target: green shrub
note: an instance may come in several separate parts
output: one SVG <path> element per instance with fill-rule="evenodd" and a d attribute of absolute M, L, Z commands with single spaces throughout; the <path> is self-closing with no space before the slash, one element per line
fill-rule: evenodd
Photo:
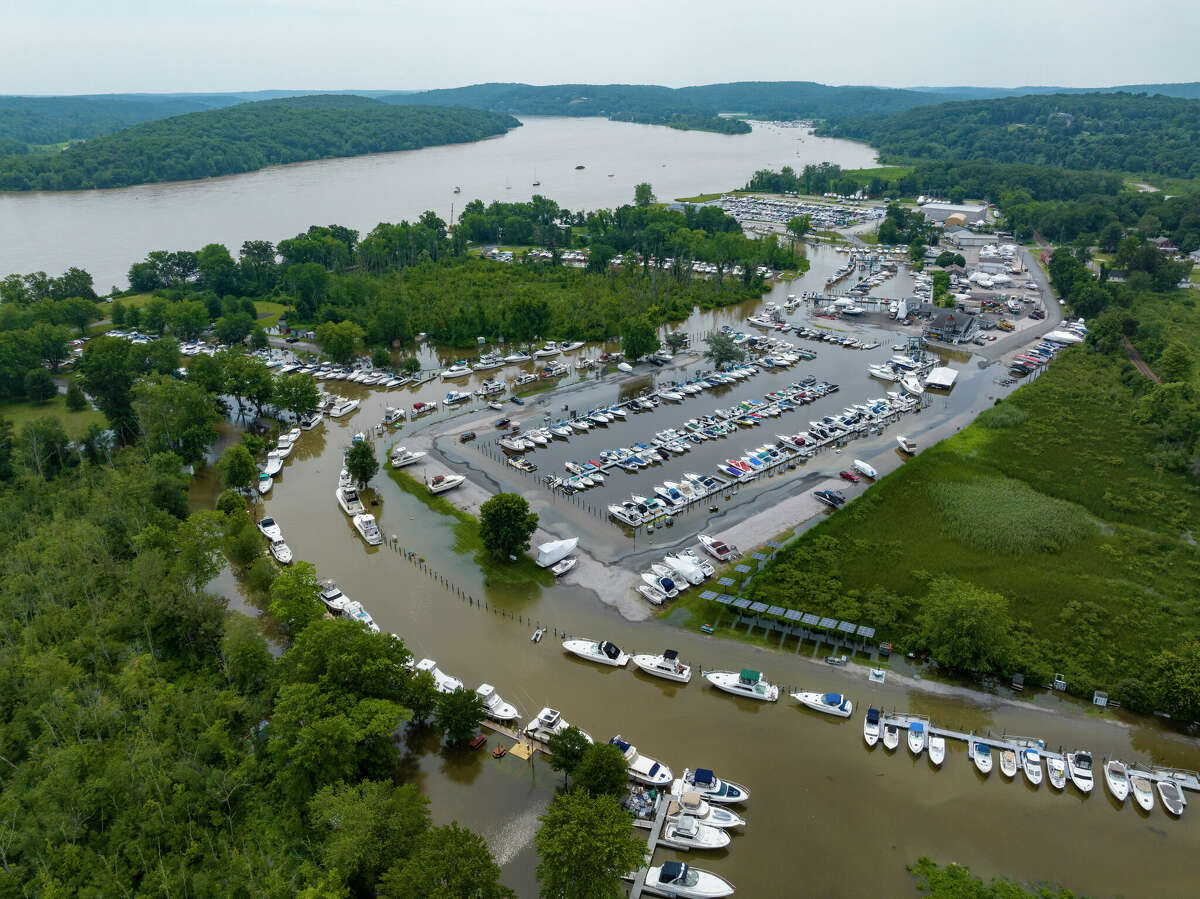
<path fill-rule="evenodd" d="M 1092 518 L 1079 506 L 1038 492 L 1024 483 L 1011 478 L 983 476 L 966 482 L 942 481 L 929 484 L 927 490 L 941 514 L 943 528 L 956 540 L 974 549 L 1013 554 L 1041 551 L 1058 551 L 1097 531 Z"/>
<path fill-rule="evenodd" d="M 981 427 L 991 429 L 998 429 L 1014 427 L 1023 423 L 1028 417 L 1027 413 L 1017 405 L 1001 402 L 980 414 L 976 420 L 977 424 Z"/>

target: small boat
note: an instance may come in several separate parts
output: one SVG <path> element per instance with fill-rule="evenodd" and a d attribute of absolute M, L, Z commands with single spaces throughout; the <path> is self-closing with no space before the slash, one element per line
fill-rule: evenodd
<path fill-rule="evenodd" d="M 852 702 L 841 694 L 833 693 L 801 692 L 790 693 L 791 697 L 801 704 L 811 709 L 838 717 L 846 718 L 852 714 L 853 707 Z"/>
<path fill-rule="evenodd" d="M 720 562 L 726 562 L 738 555 L 737 548 L 707 535 L 702 534 L 697 537 L 704 550 L 711 556 Z"/>
<path fill-rule="evenodd" d="M 538 627 L 535 631 L 531 637 L 531 642 L 539 643 L 544 635 L 545 631 L 545 627 Z"/>
<path fill-rule="evenodd" d="M 279 474 L 283 466 L 283 461 L 281 457 L 269 454 L 261 473 L 270 477 Z"/>
<path fill-rule="evenodd" d="M 363 513 L 353 517 L 352 521 L 355 528 L 366 543 L 371 546 L 376 546 L 383 543 L 383 535 L 378 526 L 375 517 L 368 513 Z"/>
<path fill-rule="evenodd" d="M 1061 790 L 1065 788 L 1066 780 L 1066 765 L 1064 759 L 1052 756 L 1047 756 L 1046 760 L 1047 778 L 1051 786 L 1056 789 Z"/>
<path fill-rule="evenodd" d="M 864 740 L 869 747 L 873 747 L 879 741 L 881 725 L 880 718 L 880 710 L 870 706 L 864 718 Z"/>
<path fill-rule="evenodd" d="M 328 414 L 332 417 L 336 418 L 341 417 L 358 408 L 359 404 L 359 400 L 342 398 L 340 402 L 338 402 L 329 410 Z"/>
<path fill-rule="evenodd" d="M 425 451 L 410 451 L 405 447 L 401 446 L 396 448 L 391 452 L 390 460 L 393 468 L 401 468 L 418 462 L 426 456 Z"/>
<path fill-rule="evenodd" d="M 524 351 L 517 351 L 505 357 L 503 361 L 510 364 L 522 364 L 532 361 L 533 357 L 528 353 Z"/>
<path fill-rule="evenodd" d="M 675 861 L 670 861 L 648 868 L 643 884 L 658 894 L 686 899 L 719 899 L 733 895 L 735 888 L 723 879 L 712 873 L 694 868 L 687 864 Z"/>
<path fill-rule="evenodd" d="M 944 761 L 945 755 L 945 738 L 941 735 L 930 732 L 928 740 L 929 758 L 936 767 L 940 767 Z"/>
<path fill-rule="evenodd" d="M 468 376 L 472 374 L 472 369 L 469 365 L 460 362 L 441 372 L 441 379 L 453 379 Z"/>
<path fill-rule="evenodd" d="M 674 776 L 668 767 L 651 758 L 642 755 L 638 752 L 636 747 L 625 740 L 618 734 L 609 740 L 609 744 L 614 746 L 621 751 L 625 760 L 630 778 L 635 781 L 652 787 L 661 787 L 674 782 Z"/>
<path fill-rule="evenodd" d="M 260 495 L 265 495 L 270 492 L 273 486 L 273 477 L 262 471 L 259 475 L 257 486 L 257 490 Z"/>
<path fill-rule="evenodd" d="M 725 830 L 701 824 L 689 815 L 680 815 L 678 818 L 665 824 L 660 840 L 661 844 L 686 851 L 695 850 L 713 850 L 722 849 L 729 845 L 731 838 Z"/>
<path fill-rule="evenodd" d="M 340 486 L 335 490 L 335 495 L 339 506 L 346 515 L 353 517 L 365 511 L 364 507 L 356 489 L 352 486 Z"/>
<path fill-rule="evenodd" d="M 985 775 L 989 774 L 992 769 L 993 762 L 991 749 L 990 745 L 983 743 L 976 742 L 972 744 L 972 755 L 975 765 L 979 772 Z"/>
<path fill-rule="evenodd" d="M 692 672 L 690 665 L 681 662 L 675 650 L 668 649 L 659 654 L 636 654 L 631 657 L 633 664 L 639 669 L 649 674 L 669 680 L 684 683 L 690 682 Z"/>
<path fill-rule="evenodd" d="M 914 454 L 917 448 L 915 440 L 900 434 L 896 439 L 898 445 L 901 450 L 908 454 Z"/>
<path fill-rule="evenodd" d="M 566 729 L 571 726 L 561 715 L 558 711 L 549 707 L 544 707 L 535 718 L 524 728 L 524 733 L 542 742 L 547 742 L 553 735 Z M 580 729 L 580 732 L 590 744 L 594 741 L 587 732 Z"/>
<path fill-rule="evenodd" d="M 465 477 L 461 475 L 436 475 L 426 484 L 431 494 L 438 494 L 449 490 L 460 485 L 465 481 Z"/>
<path fill-rule="evenodd" d="M 267 539 L 272 541 L 283 539 L 282 536 L 281 528 L 273 518 L 266 517 L 257 522 L 257 528 Z"/>
<path fill-rule="evenodd" d="M 894 750 L 898 747 L 900 742 L 899 729 L 897 725 L 884 722 L 882 741 L 885 749 Z"/>
<path fill-rule="evenodd" d="M 435 660 L 424 657 L 412 667 L 415 672 L 427 672 L 433 677 L 435 686 L 440 693 L 448 694 L 463 688 L 461 680 L 445 673 L 439 669 Z"/>
<path fill-rule="evenodd" d="M 723 691 L 736 695 L 761 701 L 778 701 L 779 687 L 768 683 L 761 672 L 751 669 L 743 669 L 739 672 L 729 671 L 713 671 L 705 674 L 705 678 L 715 687 Z"/>
<path fill-rule="evenodd" d="M 711 769 L 697 769 L 693 772 L 685 769 L 682 780 L 708 801 L 723 804 L 740 804 L 749 800 L 750 792 L 744 787 L 729 781 L 718 778 Z"/>
<path fill-rule="evenodd" d="M 675 780 L 670 791 L 672 795 L 679 797 L 668 806 L 667 813 L 668 820 L 682 814 L 691 815 L 701 824 L 724 829 L 745 826 L 745 820 L 729 809 L 706 801 L 699 792 L 686 790 L 682 780 Z"/>
<path fill-rule="evenodd" d="M 863 475 L 874 480 L 878 477 L 878 471 L 867 463 L 861 460 L 855 459 L 852 463 L 852 467 L 857 471 Z"/>
<path fill-rule="evenodd" d="M 1038 786 L 1042 782 L 1043 776 L 1040 753 L 1038 749 L 1033 747 L 1028 747 L 1021 753 L 1022 768 L 1027 779 L 1031 785 Z"/>
<path fill-rule="evenodd" d="M 662 605 L 668 598 L 661 590 L 654 586 L 647 584 L 639 584 L 634 588 L 653 605 L 658 606 Z"/>
<path fill-rule="evenodd" d="M 486 716 L 500 723 L 516 720 L 520 714 L 514 706 L 504 701 L 490 684 L 484 683 L 479 686 L 475 692 L 482 702 Z"/>
<path fill-rule="evenodd" d="M 270 547 L 270 551 L 273 557 L 281 564 L 290 564 L 293 560 L 293 556 L 292 552 L 286 543 L 281 539 L 271 541 Z"/>
<path fill-rule="evenodd" d="M 1090 753 L 1083 751 L 1077 751 L 1072 753 L 1067 753 L 1066 759 L 1068 772 L 1072 783 L 1083 793 L 1090 793 L 1094 787 L 1093 762 Z"/>
<path fill-rule="evenodd" d="M 573 557 L 562 560 L 550 567 L 552 574 L 556 577 L 560 577 L 573 569 L 577 563 L 577 559 Z"/>
<path fill-rule="evenodd" d="M 1119 803 L 1123 803 L 1128 795 L 1130 787 L 1130 778 L 1126 766 L 1118 760 L 1111 760 L 1105 763 L 1103 770 L 1106 784 L 1110 792 Z"/>
<path fill-rule="evenodd" d="M 565 650 L 583 659 L 614 667 L 624 667 L 629 660 L 629 655 L 623 652 L 614 644 L 608 641 L 595 641 L 584 639 L 563 640 L 562 646 Z"/>
<path fill-rule="evenodd" d="M 1006 777 L 1011 778 L 1015 776 L 1017 771 L 1017 759 L 1015 751 L 1008 748 L 1000 750 L 1000 769 L 1002 774 Z"/>
<path fill-rule="evenodd" d="M 1154 794 L 1152 782 L 1143 772 L 1133 771 L 1129 777 L 1130 788 L 1138 805 L 1145 811 L 1152 811 L 1154 804 Z"/>
<path fill-rule="evenodd" d="M 927 736 L 924 723 L 920 721 L 914 721 L 910 723 L 908 730 L 907 742 L 910 749 L 914 756 L 919 756 L 925 747 Z"/>
<path fill-rule="evenodd" d="M 1183 810 L 1186 805 L 1186 801 L 1180 788 L 1173 780 L 1164 779 L 1157 781 L 1156 786 L 1159 797 L 1165 809 L 1171 814 L 1177 817 L 1181 815 Z"/>

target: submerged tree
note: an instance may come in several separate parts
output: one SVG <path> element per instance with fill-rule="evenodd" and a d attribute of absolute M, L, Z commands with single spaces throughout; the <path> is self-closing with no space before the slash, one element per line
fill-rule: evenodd
<path fill-rule="evenodd" d="M 538 516 L 530 511 L 528 502 L 520 495 L 512 493 L 498 493 L 483 503 L 480 509 L 479 530 L 481 541 L 490 554 L 500 559 L 509 559 L 528 549 L 530 537 L 538 526 Z"/>

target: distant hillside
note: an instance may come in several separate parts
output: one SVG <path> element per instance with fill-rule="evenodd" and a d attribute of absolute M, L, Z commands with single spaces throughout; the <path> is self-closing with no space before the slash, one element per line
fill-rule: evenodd
<path fill-rule="evenodd" d="M 401 106 L 359 96 L 320 95 L 246 103 L 144 123 L 49 153 L 0 157 L 0 190 L 66 190 L 115 187 L 154 182 L 188 180 L 251 171 L 278 164 L 473 141 L 503 133 L 520 124 L 509 116 L 478 110 Z"/>
<path fill-rule="evenodd" d="M 1069 93 L 947 103 L 913 109 L 887 116 L 874 116 L 840 120 L 823 129 L 829 135 L 863 140 L 878 148 L 884 161 L 931 159 L 976 160 L 1058 166 L 1072 169 L 1144 172 L 1179 177 L 1200 177 L 1200 101 L 1174 97 L 1116 93 Z"/>
<path fill-rule="evenodd" d="M 1190 99 L 1200 99 L 1200 82 L 1129 85 L 1109 87 L 1069 88 L 1057 86 L 1024 86 L 1013 88 L 976 87 L 970 86 L 926 87 L 914 87 L 909 90 L 939 95 L 945 100 L 991 99 L 1009 97 L 1049 94 L 1110 93 L 1126 93 L 1169 96 Z"/>

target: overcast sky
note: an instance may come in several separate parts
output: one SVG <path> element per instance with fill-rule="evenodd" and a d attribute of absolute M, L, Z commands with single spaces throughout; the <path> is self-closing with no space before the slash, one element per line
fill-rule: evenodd
<path fill-rule="evenodd" d="M 423 89 L 491 81 L 690 84 L 743 80 L 810 80 L 833 84 L 1018 86 L 1023 85 L 1104 86 L 1117 84 L 1200 80 L 1194 41 L 1200 30 L 1200 4 L 1194 0 L 918 0 L 914 3 L 891 0 L 610 0 L 601 3 L 570 0 L 456 0 L 435 3 L 391 0 L 3 0 L 0 15 L 7 38 L 0 56 L 0 93 L 70 93 L 258 90 L 262 89 Z"/>

